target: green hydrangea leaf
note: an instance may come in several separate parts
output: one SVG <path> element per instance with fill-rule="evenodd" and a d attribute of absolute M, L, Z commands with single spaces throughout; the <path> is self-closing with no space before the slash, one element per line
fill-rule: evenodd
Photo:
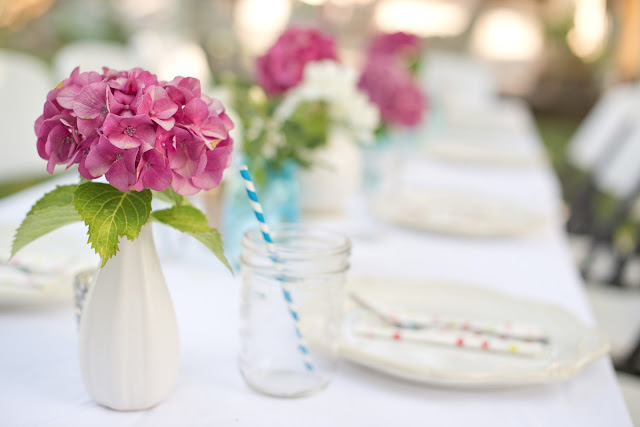
<path fill-rule="evenodd" d="M 172 208 L 153 212 L 151 217 L 159 222 L 172 227 L 180 231 L 187 233 L 199 241 L 206 247 L 231 271 L 231 267 L 228 261 L 224 255 L 222 239 L 218 231 L 209 227 L 205 215 L 198 209 L 192 206 L 184 205 L 180 205 Z"/>
<path fill-rule="evenodd" d="M 33 205 L 31 209 L 27 214 L 27 216 L 32 214 L 40 210 L 55 206 L 72 206 L 73 193 L 79 185 L 75 184 L 58 186 L 53 190 L 47 193 Z"/>
<path fill-rule="evenodd" d="M 76 185 L 65 185 L 56 187 L 55 189 L 47 193 L 35 203 L 19 227 L 16 231 L 12 244 L 11 256 L 13 256 L 26 245 L 48 233 L 61 227 L 82 220 L 73 207 L 72 202 L 73 193 L 78 186 Z"/>
<path fill-rule="evenodd" d="M 88 241 L 97 254 L 101 256 L 103 266 L 118 250 L 119 237 L 126 237 L 130 240 L 137 238 L 141 228 L 148 220 L 150 215 L 152 195 L 150 190 L 123 192 L 108 184 L 92 182 L 80 184 L 73 194 L 73 203 L 77 212 L 88 227 Z"/>
<path fill-rule="evenodd" d="M 208 232 L 210 229 L 207 222 L 206 216 L 198 209 L 192 206 L 180 205 L 172 208 L 156 211 L 151 214 L 154 219 L 162 223 L 170 226 L 180 231 L 188 233 L 193 232 Z"/>
<path fill-rule="evenodd" d="M 178 194 L 170 187 L 168 189 L 161 191 L 153 191 L 153 197 L 163 201 L 177 206 L 185 204 L 189 205 L 190 204 L 187 199 L 183 196 Z"/>

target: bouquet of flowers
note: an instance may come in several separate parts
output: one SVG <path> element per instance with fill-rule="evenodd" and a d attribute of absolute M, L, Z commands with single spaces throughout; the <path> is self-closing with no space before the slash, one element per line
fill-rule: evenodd
<path fill-rule="evenodd" d="M 285 161 L 293 161 L 304 168 L 311 165 L 313 151 L 327 144 L 329 128 L 340 127 L 350 133 L 355 141 L 363 143 L 372 142 L 379 118 L 378 110 L 358 87 L 358 76 L 354 70 L 338 62 L 335 41 L 330 37 L 314 29 L 292 28 L 283 33 L 269 50 L 257 60 L 256 65 L 258 86 L 253 87 L 247 91 L 247 96 L 236 105 L 245 125 L 243 148 L 252 169 L 259 179 L 265 168 L 280 169 Z"/>
<path fill-rule="evenodd" d="M 81 220 L 88 226 L 89 243 L 102 258 L 103 265 L 117 252 L 119 238 L 124 237 L 134 241 L 142 227 L 150 218 L 192 235 L 210 249 L 223 263 L 228 264 L 222 252 L 222 243 L 218 232 L 208 226 L 204 214 L 190 204 L 184 197 L 219 185 L 223 172 L 230 164 L 233 142 L 228 133 L 234 126 L 220 102 L 201 93 L 200 82 L 194 78 L 177 77 L 170 82 L 160 81 L 150 72 L 138 68 L 127 71 L 120 71 L 104 68 L 102 74 L 95 72 L 81 72 L 76 68 L 69 77 L 48 93 L 42 114 L 35 122 L 38 154 L 47 162 L 47 169 L 51 174 L 57 165 L 71 166 L 77 164 L 82 180 L 80 184 L 59 186 L 36 202 L 17 231 L 12 248 L 13 254 L 33 240 L 68 223 Z M 173 204 L 171 208 L 151 212 L 151 202 L 153 195 Z M 93 181 L 103 175 L 108 183 Z"/>

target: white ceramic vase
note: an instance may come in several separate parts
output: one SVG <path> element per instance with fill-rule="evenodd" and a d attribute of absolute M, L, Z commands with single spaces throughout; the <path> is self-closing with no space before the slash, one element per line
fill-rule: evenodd
<path fill-rule="evenodd" d="M 329 214 L 344 214 L 348 201 L 357 193 L 361 186 L 362 164 L 360 149 L 347 131 L 337 128 L 332 128 L 329 133 L 327 145 L 316 152 L 313 158 L 313 165 L 310 169 L 299 171 L 301 206 L 304 215 Z"/>
<path fill-rule="evenodd" d="M 150 225 L 144 225 L 136 241 L 121 238 L 119 245 L 120 250 L 98 273 L 89 291 L 81 316 L 79 338 L 79 362 L 82 376 L 87 390 L 94 400 L 100 404 L 116 410 L 143 410 L 158 404 L 166 398 L 176 382 L 179 363 L 179 342 L 177 325 L 171 298 L 166 285 L 157 254 Z"/>

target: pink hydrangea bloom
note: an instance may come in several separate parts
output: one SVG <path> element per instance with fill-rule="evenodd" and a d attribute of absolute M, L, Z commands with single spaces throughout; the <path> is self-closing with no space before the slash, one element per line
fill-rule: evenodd
<path fill-rule="evenodd" d="M 369 44 L 368 53 L 369 57 L 380 55 L 389 55 L 405 59 L 414 58 L 419 54 L 420 42 L 417 36 L 402 32 L 397 32 L 395 33 L 386 33 L 380 34 L 373 38 Z"/>
<path fill-rule="evenodd" d="M 314 29 L 291 28 L 281 35 L 273 46 L 262 56 L 257 59 L 257 79 L 259 83 L 269 95 L 275 95 L 283 93 L 288 89 L 295 86 L 302 80 L 304 67 L 309 62 L 337 58 L 335 42 L 332 38 Z"/>
<path fill-rule="evenodd" d="M 224 169 L 229 167 L 233 142 L 228 133 L 234 126 L 221 103 L 201 93 L 200 81 L 193 78 L 177 77 L 170 82 L 160 82 L 155 75 L 138 68 L 127 71 L 118 71 L 104 68 L 102 74 L 93 72 L 82 73 L 76 68 L 71 75 L 47 95 L 42 114 L 34 124 L 39 156 L 48 161 L 47 169 L 51 174 L 57 164 L 65 164 L 67 168 L 76 163 L 83 178 L 94 179 L 104 175 L 109 183 L 121 191 L 151 189 L 159 191 L 172 187 L 182 195 L 194 194 L 203 189 L 208 190 L 219 185 Z"/>
<path fill-rule="evenodd" d="M 361 75 L 358 85 L 368 96 L 371 101 L 378 106 L 383 122 L 392 125 L 410 127 L 416 126 L 421 122 L 426 106 L 426 100 L 420 89 L 413 80 L 411 74 L 390 57 L 381 55 L 370 59 Z"/>

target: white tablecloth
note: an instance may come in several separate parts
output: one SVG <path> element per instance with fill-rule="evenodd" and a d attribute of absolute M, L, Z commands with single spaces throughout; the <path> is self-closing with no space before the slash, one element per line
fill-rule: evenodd
<path fill-rule="evenodd" d="M 435 388 L 409 383 L 344 362 L 328 389 L 312 397 L 290 400 L 265 397 L 248 389 L 237 370 L 239 281 L 224 270 L 212 256 L 204 254 L 189 259 L 161 251 L 166 278 L 173 296 L 181 337 L 181 366 L 177 387 L 164 403 L 146 412 L 122 413 L 103 408 L 92 401 L 83 388 L 76 357 L 77 332 L 71 304 L 42 308 L 0 310 L 0 426 L 42 425 L 47 426 L 373 426 L 405 425 L 488 426 L 628 426 L 631 422 L 608 357 L 595 362 L 571 380 L 550 385 L 494 390 L 469 391 Z M 549 168 L 501 169 L 438 163 L 416 158 L 405 165 L 403 180 L 496 194 L 534 208 L 552 218 L 548 227 L 531 237 L 520 239 L 465 239 L 421 233 L 372 222 L 359 204 L 354 204 L 349 221 L 330 224 L 353 234 L 352 274 L 396 276 L 423 279 L 446 279 L 555 303 L 572 312 L 591 325 L 593 321 L 561 227 L 559 189 L 555 178 Z M 4 224 L 16 224 L 44 189 L 40 187 L 0 202 L 0 218 Z M 83 227 L 74 227 L 78 241 L 61 242 L 61 248 L 83 244 Z"/>

